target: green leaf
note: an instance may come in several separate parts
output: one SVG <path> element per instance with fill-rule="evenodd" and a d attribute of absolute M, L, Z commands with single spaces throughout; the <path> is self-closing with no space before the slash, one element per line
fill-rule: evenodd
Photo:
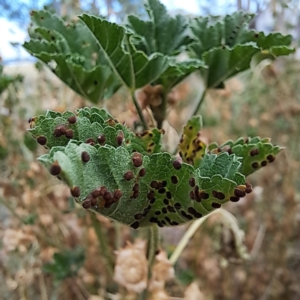
<path fill-rule="evenodd" d="M 4 75 L 3 72 L 3 67 L 4 66 L 0 65 L 0 94 L 11 84 L 15 82 L 22 81 L 22 76 L 18 75 L 14 76 Z"/>
<path fill-rule="evenodd" d="M 205 154 L 206 145 L 200 138 L 201 134 L 200 131 L 202 128 L 202 118 L 199 116 L 195 116 L 191 119 L 190 119 L 184 127 L 183 133 L 180 140 L 179 147 L 179 153 L 184 162 L 188 163 L 198 168 Z"/>
<path fill-rule="evenodd" d="M 260 169 L 261 168 L 266 166 L 274 161 L 276 156 L 283 148 L 279 146 L 274 145 L 270 143 L 270 139 L 266 138 L 262 139 L 258 137 L 250 138 L 250 137 L 246 139 L 240 138 L 235 142 L 229 141 L 219 146 L 215 143 L 210 145 L 208 148 L 211 153 L 218 153 L 226 151 L 234 154 L 242 158 L 242 165 L 240 171 L 243 175 L 247 176 Z"/>
<path fill-rule="evenodd" d="M 137 228 L 141 226 L 148 226 L 156 222 L 160 227 L 181 224 L 205 215 L 227 202 L 232 196 L 235 201 L 235 190 L 245 185 L 245 177 L 238 172 L 240 163 L 237 157 L 227 153 L 206 155 L 198 169 L 184 163 L 180 164 L 174 157 L 167 153 L 156 153 L 150 156 L 144 156 L 138 153 L 131 154 L 123 147 L 115 148 L 109 145 L 97 147 L 82 143 L 78 145 L 74 142 L 70 142 L 65 148 L 59 147 L 52 148 L 49 154 L 44 155 L 39 159 L 53 172 L 54 166 L 60 170 L 59 174 L 55 174 L 70 187 L 71 191 L 77 202 L 82 203 L 83 207 L 91 209 L 104 215 L 111 219 Z M 142 163 L 136 166 L 133 161 L 136 156 L 140 158 Z M 82 161 L 82 153 L 88 153 L 89 161 Z"/>
<path fill-rule="evenodd" d="M 185 126 L 183 136 L 179 145 L 181 158 L 188 163 L 183 162 L 177 157 L 161 151 L 161 131 L 157 129 L 148 130 L 140 134 L 135 134 L 115 119 L 103 109 L 93 108 L 84 108 L 78 110 L 76 114 L 69 112 L 62 113 L 49 111 L 44 115 L 32 118 L 30 131 L 40 144 L 51 148 L 49 153 L 38 158 L 49 170 L 51 174 L 64 182 L 69 186 L 71 194 L 84 208 L 92 210 L 104 215 L 113 220 L 129 225 L 133 228 L 148 226 L 156 222 L 160 227 L 178 225 L 203 216 L 218 208 L 227 201 L 237 201 L 251 191 L 251 187 L 245 180 L 245 176 L 274 160 L 281 148 L 270 143 L 269 139 L 261 139 L 257 137 L 245 140 L 241 138 L 234 142 L 229 141 L 219 147 L 216 143 L 206 146 L 199 138 L 199 131 L 202 126 L 201 117 L 193 117 Z M 63 127 L 63 134 L 59 137 L 53 135 L 54 131 Z M 73 133 L 72 139 L 67 139 L 65 135 L 70 129 Z"/>
<path fill-rule="evenodd" d="M 139 134 L 135 134 L 129 130 L 126 126 L 119 123 L 109 114 L 104 109 L 92 108 L 78 109 L 75 114 L 71 112 L 67 111 L 62 114 L 57 112 L 49 111 L 46 114 L 31 118 L 31 128 L 29 131 L 38 142 L 47 148 L 51 148 L 57 146 L 66 146 L 71 139 L 84 143 L 89 143 L 95 145 L 102 145 L 107 144 L 116 147 L 122 145 L 130 152 L 137 151 L 147 155 L 160 151 L 161 147 L 161 137 L 162 131 L 157 129 L 148 130 Z"/>
<path fill-rule="evenodd" d="M 169 66 L 166 70 L 160 77 L 160 78 L 156 80 L 155 84 L 161 84 L 166 88 L 164 89 L 169 90 L 179 83 L 192 73 L 197 70 L 204 68 L 206 68 L 206 66 L 203 61 L 202 61 L 195 59 L 191 59 L 180 62 L 175 60 L 176 59 L 170 59 L 169 62 Z"/>
<path fill-rule="evenodd" d="M 288 47 L 292 41 L 291 35 L 285 36 L 279 33 L 272 33 L 266 36 L 264 33 L 248 29 L 249 23 L 254 16 L 243 12 L 238 12 L 224 17 L 199 17 L 191 20 L 191 30 L 194 37 L 194 41 L 189 47 L 192 56 L 202 60 L 208 67 L 208 69 L 201 69 L 207 88 L 216 88 L 222 86 L 224 81 L 240 72 L 249 69 L 251 60 L 254 56 L 260 60 L 288 54 L 295 52 L 293 48 Z"/>
<path fill-rule="evenodd" d="M 191 40 L 188 34 L 188 19 L 182 15 L 176 15 L 175 17 L 171 17 L 168 13 L 164 5 L 157 0 L 148 0 L 145 6 L 149 17 L 149 21 L 145 21 L 136 16 L 132 15 L 128 16 L 128 26 L 139 38 L 137 45 L 137 48 L 150 55 L 157 52 L 172 56 L 179 53 Z"/>
<path fill-rule="evenodd" d="M 58 77 L 75 91 L 92 102 L 97 103 L 105 97 L 109 97 L 117 91 L 120 87 L 121 83 L 99 53 L 100 49 L 89 29 L 80 20 L 69 24 L 64 23 L 61 18 L 47 10 L 35 11 L 32 14 L 31 25 L 29 29 L 31 40 L 23 45 L 27 51 L 47 64 L 47 65 Z"/>
<path fill-rule="evenodd" d="M 100 18 L 85 14 L 80 17 L 91 31 L 97 40 L 100 49 L 104 56 L 106 61 L 112 70 L 125 85 L 132 90 L 139 88 L 154 81 L 165 71 L 168 66 L 168 61 L 166 57 L 158 53 L 152 55 L 148 57 L 142 52 L 135 49 L 130 40 L 130 35 L 125 32 L 125 28 L 121 26 Z"/>
<path fill-rule="evenodd" d="M 82 248 L 75 248 L 77 249 L 71 251 L 67 250 L 63 252 L 56 252 L 53 256 L 53 262 L 45 264 L 42 269 L 47 273 L 53 274 L 55 278 L 55 280 L 60 281 L 64 280 L 66 278 L 76 275 L 81 266 L 83 265 L 85 257 L 84 252 Z"/>

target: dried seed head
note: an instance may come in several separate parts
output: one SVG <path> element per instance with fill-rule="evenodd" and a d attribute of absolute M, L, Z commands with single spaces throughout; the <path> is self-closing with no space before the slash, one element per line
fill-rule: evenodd
<path fill-rule="evenodd" d="M 134 166 L 136 167 L 140 167 L 142 165 L 143 161 L 142 155 L 140 153 L 136 152 L 135 152 L 132 157 L 132 161 Z"/>
<path fill-rule="evenodd" d="M 124 286 L 128 291 L 137 293 L 141 293 L 147 286 L 148 264 L 146 256 L 146 241 L 142 240 L 137 240 L 134 245 L 128 243 L 126 247 L 115 252 L 117 256 L 116 259 L 116 263 L 114 271 L 114 280 L 122 286 Z"/>
<path fill-rule="evenodd" d="M 71 124 L 75 124 L 77 120 L 78 119 L 74 116 L 70 116 L 68 119 L 68 122 Z"/>
<path fill-rule="evenodd" d="M 84 151 L 81 153 L 81 160 L 84 162 L 88 162 L 90 160 L 90 156 L 88 152 Z"/>
<path fill-rule="evenodd" d="M 73 130 L 69 129 L 67 130 L 66 131 L 65 135 L 68 139 L 72 139 L 74 135 L 74 134 Z"/>
<path fill-rule="evenodd" d="M 124 175 L 124 179 L 128 181 L 131 181 L 129 180 L 133 179 L 134 175 L 132 171 L 127 171 Z"/>
<path fill-rule="evenodd" d="M 77 198 L 78 197 L 80 196 L 80 188 L 78 186 L 74 186 L 70 191 L 72 196 Z"/>
<path fill-rule="evenodd" d="M 41 136 L 37 137 L 37 142 L 41 145 L 46 145 L 47 141 L 47 138 L 44 136 Z"/>
<path fill-rule="evenodd" d="M 102 145 L 104 145 L 106 140 L 106 138 L 104 134 L 100 134 L 102 135 L 99 135 L 97 139 L 99 144 Z"/>
<path fill-rule="evenodd" d="M 54 163 L 50 168 L 50 174 L 53 174 L 51 175 L 56 176 L 60 174 L 61 170 L 61 168 L 58 163 Z"/>
<path fill-rule="evenodd" d="M 156 255 L 156 261 L 152 269 L 152 275 L 151 280 L 149 286 L 149 290 L 153 291 L 162 290 L 164 289 L 165 282 L 169 280 L 174 278 L 175 274 L 174 268 L 172 264 L 168 259 L 167 254 L 165 251 L 159 251 Z M 158 298 L 161 299 L 166 299 L 164 298 Z"/>

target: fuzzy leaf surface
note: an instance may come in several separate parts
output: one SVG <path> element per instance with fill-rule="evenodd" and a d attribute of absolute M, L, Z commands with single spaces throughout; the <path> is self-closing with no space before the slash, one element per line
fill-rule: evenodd
<path fill-rule="evenodd" d="M 100 18 L 85 14 L 80 17 L 93 34 L 97 41 L 99 47 L 104 55 L 106 61 L 114 73 L 126 86 L 132 90 L 139 88 L 156 80 L 168 67 L 168 59 L 161 54 L 157 53 L 147 57 L 144 52 L 138 51 L 135 49 L 130 40 L 130 35 L 125 32 L 125 28 L 119 25 L 112 23 Z"/>
<path fill-rule="evenodd" d="M 248 27 L 253 15 L 242 12 L 236 12 L 236 13 L 222 17 L 208 16 L 210 17 L 198 17 L 191 20 L 191 28 L 194 38 L 194 42 L 189 46 L 192 56 L 201 59 L 208 66 L 208 70 L 202 69 L 201 72 L 205 80 L 207 88 L 214 88 L 222 86 L 224 81 L 240 72 L 250 68 L 250 63 L 252 59 L 256 54 L 260 53 L 259 59 L 260 61 L 267 58 L 273 58 L 277 56 L 287 55 L 295 51 L 289 46 L 292 41 L 291 35 L 285 36 L 279 33 L 272 33 L 266 36 L 263 32 L 256 32 Z"/>
<path fill-rule="evenodd" d="M 242 158 L 242 165 L 240 171 L 243 175 L 248 176 L 261 168 L 266 166 L 274 161 L 276 157 L 283 149 L 282 147 L 270 143 L 270 139 L 266 138 L 262 139 L 258 137 L 249 138 L 245 139 L 240 137 L 236 142 L 229 141 L 219 146 L 215 143 L 208 146 L 209 151 L 212 153 L 219 153 L 224 151 L 228 151 Z"/>
<path fill-rule="evenodd" d="M 177 157 L 161 151 L 160 146 L 161 131 L 155 129 L 138 134 L 133 133 L 104 110 L 96 108 L 84 108 L 79 110 L 74 114 L 70 112 L 61 113 L 50 111 L 43 115 L 31 119 L 30 131 L 37 141 L 50 149 L 49 153 L 38 158 L 49 170 L 51 174 L 61 180 L 69 186 L 72 195 L 83 207 L 97 212 L 113 220 L 129 225 L 135 229 L 155 223 L 161 227 L 178 225 L 204 216 L 228 201 L 236 202 L 252 190 L 250 185 L 246 183 L 245 176 L 273 161 L 281 148 L 270 143 L 269 139 L 261 139 L 257 137 L 245 140 L 241 138 L 235 142 L 229 141 L 220 146 L 213 144 L 207 146 L 199 140 L 199 131 L 202 126 L 201 117 L 194 117 L 185 126 L 182 140 L 179 145 L 183 162 Z M 64 136 L 53 136 L 54 131 L 65 125 L 64 133 L 68 130 L 73 130 L 72 139 L 68 139 Z M 106 138 L 99 141 L 99 135 Z M 193 159 L 188 160 L 193 153 Z"/>
<path fill-rule="evenodd" d="M 54 74 L 75 91 L 92 102 L 97 103 L 104 98 L 108 98 L 118 90 L 122 84 L 107 64 L 92 34 L 82 21 L 66 23 L 59 17 L 48 10 L 32 11 L 31 23 L 29 30 L 31 40 L 23 45 L 28 52 L 42 61 L 51 69 Z"/>
<path fill-rule="evenodd" d="M 176 158 L 167 153 L 156 153 L 150 156 L 143 155 L 141 167 L 135 167 L 132 160 L 135 153 L 131 154 L 123 147 L 116 148 L 109 145 L 95 147 L 85 143 L 79 144 L 71 140 L 66 147 L 53 147 L 48 154 L 42 156 L 39 160 L 49 169 L 54 164 L 60 166 L 61 170 L 59 178 L 67 184 L 71 190 L 80 188 L 80 195 L 76 197 L 76 201 L 85 205 L 93 200 L 93 204 L 88 208 L 104 215 L 111 219 L 137 228 L 141 226 L 148 226 L 156 222 L 160 227 L 178 225 L 203 216 L 209 213 L 234 197 L 235 189 L 245 185 L 245 177 L 238 172 L 240 164 L 239 159 L 235 156 L 227 153 L 206 155 L 198 169 L 182 162 L 180 169 L 174 167 L 173 163 Z M 91 193 L 104 187 L 109 196 L 101 196 L 94 199 Z M 83 152 L 88 153 L 90 158 L 88 162 L 83 162 L 81 158 Z M 133 175 L 132 180 L 126 180 L 124 175 L 131 171 Z M 113 198 L 117 191 L 121 191 L 122 196 L 119 200 Z M 195 181 L 195 187 L 190 184 L 191 178 Z M 140 175 L 141 168 L 145 170 L 144 176 Z"/>
<path fill-rule="evenodd" d="M 171 17 L 168 13 L 165 6 L 157 0 L 148 0 L 146 5 L 145 5 L 149 20 L 146 21 L 136 16 L 132 15 L 128 16 L 128 26 L 139 38 L 139 43 L 135 46 L 149 55 L 157 52 L 172 56 L 177 54 L 192 40 L 188 35 L 188 19 L 182 15 L 176 15 L 175 17 Z"/>
<path fill-rule="evenodd" d="M 65 146 L 69 143 L 70 139 L 74 140 L 80 143 L 90 143 L 98 145 L 102 145 L 107 144 L 116 147 L 120 146 L 117 141 L 119 135 L 121 138 L 121 144 L 130 152 L 137 151 L 147 155 L 160 151 L 161 147 L 161 139 L 162 131 L 155 128 L 151 130 L 147 130 L 140 134 L 135 134 L 129 130 L 126 126 L 119 123 L 108 113 L 103 109 L 93 107 L 89 108 L 78 109 L 75 114 L 69 111 L 62 113 L 51 111 L 47 111 L 45 115 L 41 115 L 37 117 L 33 117 L 30 126 L 29 132 L 38 140 L 42 137 L 46 139 L 45 147 L 50 148 L 57 146 Z M 56 134 L 54 133 L 68 130 L 72 131 L 72 138 L 68 138 L 66 133 Z M 70 123 L 68 120 L 72 118 L 76 119 L 75 123 Z"/>

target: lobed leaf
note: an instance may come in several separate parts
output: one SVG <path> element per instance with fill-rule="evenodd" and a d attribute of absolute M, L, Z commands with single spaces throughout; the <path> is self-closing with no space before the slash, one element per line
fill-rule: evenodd
<path fill-rule="evenodd" d="M 104 98 L 108 98 L 118 90 L 122 84 L 110 68 L 104 58 L 93 36 L 86 26 L 80 20 L 76 22 L 65 23 L 61 18 L 47 10 L 32 11 L 31 23 L 29 30 L 31 40 L 23 45 L 28 52 L 43 61 L 59 78 L 76 92 L 94 103 L 98 102 Z"/>
<path fill-rule="evenodd" d="M 165 6 L 157 0 L 148 0 L 145 6 L 149 18 L 148 22 L 138 17 L 139 16 L 130 15 L 127 20 L 128 26 L 139 39 L 136 42 L 136 48 L 143 51 L 148 55 L 158 52 L 167 55 L 172 56 L 180 53 L 191 40 L 188 34 L 188 18 L 182 15 L 176 15 L 175 17 L 171 17 L 168 13 Z"/>
<path fill-rule="evenodd" d="M 245 177 L 237 172 L 240 164 L 236 156 L 227 153 L 207 155 L 198 169 L 187 164 L 181 163 L 174 157 L 167 153 L 157 153 L 147 156 L 136 152 L 132 154 L 124 147 L 115 148 L 109 145 L 95 147 L 89 144 L 78 144 L 74 141 L 70 141 L 66 147 L 53 147 L 48 154 L 41 156 L 40 161 L 47 166 L 52 174 L 57 176 L 69 186 L 74 197 L 85 208 L 93 210 L 102 214 L 113 220 L 129 225 L 134 228 L 151 225 L 151 223 L 157 223 L 160 227 L 178 225 L 199 218 L 220 207 L 224 203 L 230 200 L 237 201 L 237 190 L 243 193 L 246 188 Z M 135 164 L 134 158 L 138 155 L 141 160 L 141 164 Z M 83 153 L 88 156 L 89 160 L 83 159 Z M 57 168 L 59 172 L 53 173 Z"/>
<path fill-rule="evenodd" d="M 46 114 L 31 118 L 30 130 L 29 131 L 38 142 L 47 148 L 51 148 L 57 146 L 67 146 L 70 140 L 75 140 L 81 143 L 88 143 L 94 145 L 103 145 L 107 144 L 115 147 L 124 146 L 130 152 L 137 151 L 148 155 L 155 152 L 159 152 L 161 148 L 161 137 L 162 131 L 157 129 L 149 130 L 139 134 L 135 134 L 128 129 L 125 125 L 121 124 L 103 109 L 94 108 L 88 108 L 78 109 L 75 114 L 71 112 L 67 111 L 63 113 L 47 111 Z"/>
<path fill-rule="evenodd" d="M 222 17 L 208 16 L 210 17 L 198 17 L 191 20 L 191 30 L 195 41 L 189 46 L 192 56 L 204 61 L 208 68 L 200 70 L 204 78 L 207 88 L 215 88 L 224 86 L 224 81 L 240 72 L 250 68 L 250 62 L 255 55 L 258 62 L 264 59 L 283 55 L 287 55 L 295 51 L 289 47 L 292 41 L 291 35 L 285 36 L 279 33 L 272 33 L 266 36 L 263 32 L 258 32 L 248 29 L 248 27 L 253 15 L 242 12 L 236 12 L 236 13 Z"/>
<path fill-rule="evenodd" d="M 260 169 L 261 168 L 266 166 L 274 161 L 276 156 L 283 148 L 279 146 L 270 143 L 270 139 L 266 138 L 262 139 L 258 137 L 251 138 L 249 136 L 247 139 L 241 138 L 234 142 L 233 141 L 229 141 L 219 146 L 215 143 L 207 147 L 211 153 L 218 153 L 226 151 L 235 155 L 242 158 L 242 165 L 240 171 L 243 175 L 247 176 Z"/>
<path fill-rule="evenodd" d="M 183 161 L 197 167 L 199 166 L 205 154 L 206 144 L 200 139 L 200 131 L 202 128 L 202 120 L 201 116 L 195 116 L 191 119 L 190 119 L 184 127 L 183 133 L 180 140 L 179 147 L 179 154 Z"/>

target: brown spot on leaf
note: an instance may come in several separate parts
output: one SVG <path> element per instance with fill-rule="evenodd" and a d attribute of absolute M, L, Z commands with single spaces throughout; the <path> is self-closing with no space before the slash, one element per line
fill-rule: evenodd
<path fill-rule="evenodd" d="M 191 187 L 195 187 L 196 181 L 195 183 L 195 178 L 190 178 L 189 180 L 189 184 Z"/>
<path fill-rule="evenodd" d="M 106 140 L 106 138 L 104 134 L 100 134 L 102 135 L 99 135 L 97 139 L 99 144 L 102 145 L 104 145 Z"/>
<path fill-rule="evenodd" d="M 54 176 L 56 176 L 60 174 L 61 170 L 61 168 L 58 163 L 54 163 L 50 168 L 50 174 Z"/>
<path fill-rule="evenodd" d="M 80 196 L 80 188 L 78 186 L 74 186 L 70 191 L 72 196 L 77 198 L 78 197 Z"/>
<path fill-rule="evenodd" d="M 69 129 L 67 130 L 66 131 L 65 135 L 68 139 L 72 139 L 74 135 L 74 134 L 73 130 Z"/>
<path fill-rule="evenodd" d="M 171 177 L 171 181 L 173 184 L 177 184 L 178 182 L 178 177 L 174 175 L 172 176 Z"/>
<path fill-rule="evenodd" d="M 132 161 L 134 166 L 136 167 L 140 167 L 142 165 L 143 161 L 142 155 L 140 153 L 136 152 L 135 152 L 132 157 Z"/>
<path fill-rule="evenodd" d="M 274 156 L 270 154 L 270 155 L 267 156 L 267 161 L 268 159 L 269 163 L 273 162 L 275 160 L 275 156 Z"/>
<path fill-rule="evenodd" d="M 251 165 L 253 169 L 255 169 L 259 168 L 259 166 L 258 162 L 253 162 L 252 165 Z"/>
<path fill-rule="evenodd" d="M 84 151 L 81 153 L 81 160 L 86 163 L 87 162 L 90 160 L 90 156 L 88 152 Z"/>
<path fill-rule="evenodd" d="M 267 160 L 266 162 L 265 160 L 261 162 L 261 166 L 263 167 L 267 165 Z"/>
<path fill-rule="evenodd" d="M 134 215 L 134 218 L 137 220 L 139 220 L 143 218 L 143 214 L 139 213 L 138 213 Z"/>
<path fill-rule="evenodd" d="M 71 124 L 75 124 L 77 120 L 78 119 L 74 116 L 70 116 L 68 119 L 68 122 Z"/>
<path fill-rule="evenodd" d="M 241 199 L 239 197 L 231 196 L 230 199 L 230 201 L 235 202 L 237 202 Z"/>
<path fill-rule="evenodd" d="M 246 194 L 246 192 L 236 188 L 234 191 L 234 194 L 235 196 L 240 198 L 245 196 Z"/>
<path fill-rule="evenodd" d="M 220 208 L 221 206 L 221 204 L 214 202 L 211 203 L 212 208 Z"/>
<path fill-rule="evenodd" d="M 127 171 L 124 175 L 124 179 L 128 181 L 132 180 L 134 176 L 133 172 L 131 171 Z"/>
<path fill-rule="evenodd" d="M 181 169 L 182 165 L 182 163 L 178 160 L 174 160 L 173 163 L 173 167 L 177 170 Z"/>
<path fill-rule="evenodd" d="M 145 168 L 141 168 L 143 169 L 140 169 L 139 174 L 140 177 L 144 177 L 146 173 L 146 169 Z"/>
<path fill-rule="evenodd" d="M 259 149 L 255 148 L 257 149 L 252 149 L 250 152 L 250 156 L 253 156 L 251 157 L 258 155 L 259 153 Z"/>
<path fill-rule="evenodd" d="M 45 146 L 47 142 L 47 138 L 44 136 L 39 136 L 38 138 L 37 136 L 37 141 L 39 144 L 44 146 L 44 144 Z"/>
<path fill-rule="evenodd" d="M 151 182 L 150 185 L 152 188 L 157 189 L 159 187 L 159 183 L 158 182 L 154 180 L 154 181 Z"/>
<path fill-rule="evenodd" d="M 87 199 L 82 203 L 82 207 L 85 209 L 87 209 L 91 208 L 91 199 Z"/>

